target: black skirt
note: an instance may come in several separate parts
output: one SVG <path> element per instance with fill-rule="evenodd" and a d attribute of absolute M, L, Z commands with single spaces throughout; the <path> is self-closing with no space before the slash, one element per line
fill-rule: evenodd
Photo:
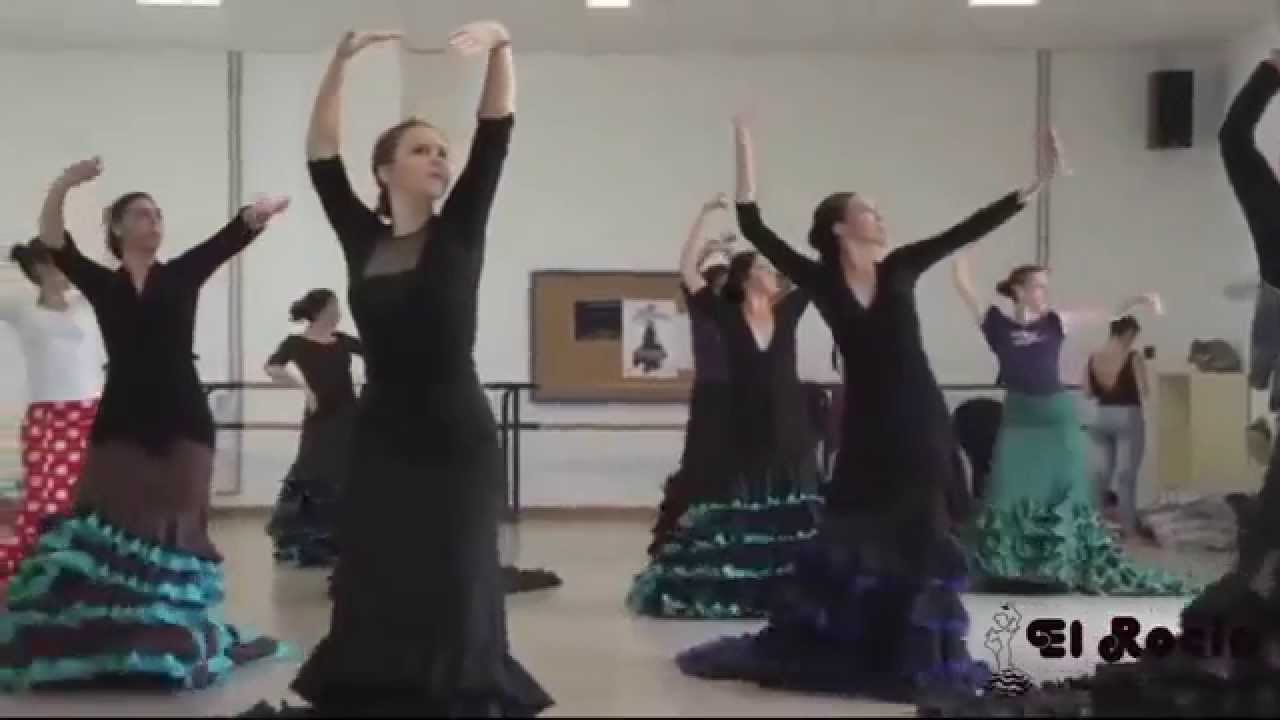
<path fill-rule="evenodd" d="M 304 421 L 296 459 L 285 479 L 267 530 L 274 543 L 274 555 L 278 561 L 304 567 L 325 567 L 333 565 L 337 552 L 334 534 L 338 501 L 349 467 L 350 441 L 355 419 L 355 406 L 309 416 Z"/>

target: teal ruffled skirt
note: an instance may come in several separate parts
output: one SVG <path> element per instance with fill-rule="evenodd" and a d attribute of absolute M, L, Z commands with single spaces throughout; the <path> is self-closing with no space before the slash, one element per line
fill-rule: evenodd
<path fill-rule="evenodd" d="M 1066 592 L 1106 595 L 1174 596 L 1194 593 L 1194 587 L 1188 580 L 1160 570 L 1140 567 L 1127 558 L 1107 531 L 1098 510 L 1090 479 L 1086 441 L 1073 398 L 1065 392 L 1040 397 L 1008 392 L 984 507 L 969 532 L 969 544 L 978 587 L 1010 582 Z"/>
<path fill-rule="evenodd" d="M 223 575 L 218 563 L 137 538 L 108 524 L 95 514 L 83 514 L 56 521 L 42 536 L 34 552 L 21 566 L 8 587 L 8 611 L 0 615 L 0 688 L 7 691 L 100 685 L 186 689 L 206 687 L 225 677 L 236 666 L 252 660 L 283 654 L 285 649 L 270 637 L 251 638 L 216 617 L 216 609 L 223 600 Z"/>
<path fill-rule="evenodd" d="M 675 618 L 754 618 L 766 616 L 775 599 L 778 585 L 794 575 L 799 551 L 816 536 L 822 501 L 817 492 L 820 475 L 812 453 L 804 462 L 768 467 L 741 475 L 732 484 L 737 490 L 729 499 L 696 503 L 685 512 L 674 529 L 652 555 L 649 564 L 636 577 L 627 598 L 628 608 L 641 615 Z"/>

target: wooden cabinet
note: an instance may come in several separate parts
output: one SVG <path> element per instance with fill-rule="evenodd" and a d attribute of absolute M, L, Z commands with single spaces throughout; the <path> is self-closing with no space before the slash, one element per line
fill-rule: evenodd
<path fill-rule="evenodd" d="M 1238 491 L 1256 492 L 1260 487 L 1263 468 L 1250 460 L 1247 453 L 1245 429 L 1250 421 L 1249 408 L 1250 391 L 1245 375 L 1202 373 L 1195 371 L 1164 371 L 1156 374 L 1154 433 L 1156 455 L 1154 489 L 1158 493 L 1220 494 Z"/>

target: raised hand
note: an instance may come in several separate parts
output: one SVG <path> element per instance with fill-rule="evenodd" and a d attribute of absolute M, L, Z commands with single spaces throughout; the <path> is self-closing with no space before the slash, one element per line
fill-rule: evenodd
<path fill-rule="evenodd" d="M 451 34 L 448 39 L 448 44 L 451 51 L 463 56 L 469 56 L 491 51 L 500 47 L 510 44 L 511 40 L 510 34 L 506 27 L 497 21 L 476 21 L 463 26 Z"/>
<path fill-rule="evenodd" d="M 100 156 L 95 157 L 77 162 L 64 169 L 59 179 L 59 183 L 68 188 L 76 187 L 91 181 L 101 175 L 104 169 L 104 165 Z"/>
<path fill-rule="evenodd" d="M 729 200 L 727 195 L 723 192 L 718 194 L 704 204 L 703 209 L 704 213 L 709 213 L 718 210 L 729 208 Z"/>
<path fill-rule="evenodd" d="M 1160 316 L 1164 314 L 1164 306 L 1161 296 L 1155 292 L 1150 292 L 1143 295 L 1143 299 L 1155 315 Z"/>
<path fill-rule="evenodd" d="M 1024 202 L 1038 193 L 1044 186 L 1058 175 L 1063 174 L 1064 164 L 1060 141 L 1057 134 L 1056 129 L 1051 128 L 1041 134 L 1039 141 L 1044 155 L 1044 161 L 1041 166 L 1034 182 L 1029 186 L 1021 191 L 1021 197 Z"/>
<path fill-rule="evenodd" d="M 265 227 L 272 218 L 287 209 L 291 200 L 287 197 L 278 197 L 276 198 L 263 198 L 245 208 L 242 212 L 243 219 L 252 229 L 259 230 Z"/>
<path fill-rule="evenodd" d="M 391 41 L 397 41 L 403 39 L 403 32 L 376 32 L 358 33 L 348 30 L 340 40 L 337 50 L 337 54 L 344 59 L 349 59 L 371 45 L 380 44 Z"/>

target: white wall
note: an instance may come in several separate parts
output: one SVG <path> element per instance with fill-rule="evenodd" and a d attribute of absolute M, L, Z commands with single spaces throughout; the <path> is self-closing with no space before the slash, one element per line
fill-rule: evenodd
<path fill-rule="evenodd" d="M 294 201 L 289 209 L 270 229 L 245 258 L 243 279 L 245 379 L 250 382 L 268 380 L 262 369 L 267 357 L 287 334 L 301 329 L 288 323 L 288 305 L 314 287 L 329 287 L 339 294 L 345 307 L 347 282 L 339 246 L 315 196 L 307 173 L 304 149 L 305 134 L 314 95 L 331 53 L 312 54 L 245 54 L 242 104 L 243 182 L 245 194 L 288 194 Z M 396 53 L 371 49 L 349 68 L 343 116 L 344 156 L 355 187 L 371 205 L 376 194 L 368 164 L 375 136 L 400 119 L 400 63 Z M 296 449 L 296 431 L 264 430 L 244 433 L 241 493 L 216 499 L 219 505 L 264 505 L 273 502 Z M 302 395 L 294 390 L 251 390 L 244 394 L 246 422 L 299 422 L 302 409 Z M 346 318 L 343 329 L 354 334 L 353 324 Z"/>
<path fill-rule="evenodd" d="M 528 327 L 510 318 L 526 318 L 529 272 L 542 268 L 671 270 L 695 209 L 714 192 L 732 190 L 730 114 L 749 102 L 758 106 L 762 204 L 773 227 L 802 244 L 812 206 L 833 189 L 855 189 L 877 198 L 898 241 L 911 240 L 942 229 L 1029 178 L 1033 168 L 1035 64 L 1030 53 L 980 55 L 838 57 L 834 56 L 682 57 L 520 55 L 520 96 L 515 144 L 494 217 L 482 293 L 477 361 L 484 379 L 528 378 Z M 603 434 L 527 433 L 525 443 L 525 501 L 533 505 L 652 505 L 680 450 L 681 433 Z M 939 376 L 949 382 L 991 382 L 995 370 L 973 326 L 955 303 L 945 266 L 924 278 L 919 298 L 929 346 Z M 411 57 L 406 67 L 406 106 L 444 124 L 461 143 L 468 138 L 480 74 L 443 57 Z M 643 423 L 684 421 L 683 406 L 594 408 L 537 406 L 526 412 L 537 419 Z M 1030 212 L 988 240 L 983 251 L 993 266 L 1034 259 L 1034 224 Z M 816 379 L 828 378 L 830 338 L 814 313 L 809 313 L 801 342 L 801 372 Z"/>
<path fill-rule="evenodd" d="M 162 252 L 169 257 L 206 238 L 226 221 L 228 168 L 225 58 L 218 53 L 20 52 L 0 51 L 0 94 L 7 100 L 0 118 L 0 168 L 0 248 L 33 236 L 38 210 L 49 183 L 69 163 L 100 153 L 107 169 L 98 181 L 75 191 L 67 203 L 68 225 L 88 255 L 106 261 L 100 213 L 117 195 L 137 189 L 151 191 L 166 214 L 167 240 Z M 227 377 L 227 288 L 225 271 L 213 277 L 203 294 L 198 321 L 196 351 L 202 376 L 218 379 Z M 0 430 L 9 433 L 26 404 L 26 393 L 21 354 L 11 333 L 0 329 Z M 14 471 L 17 457 L 3 452 L 0 475 Z"/>

